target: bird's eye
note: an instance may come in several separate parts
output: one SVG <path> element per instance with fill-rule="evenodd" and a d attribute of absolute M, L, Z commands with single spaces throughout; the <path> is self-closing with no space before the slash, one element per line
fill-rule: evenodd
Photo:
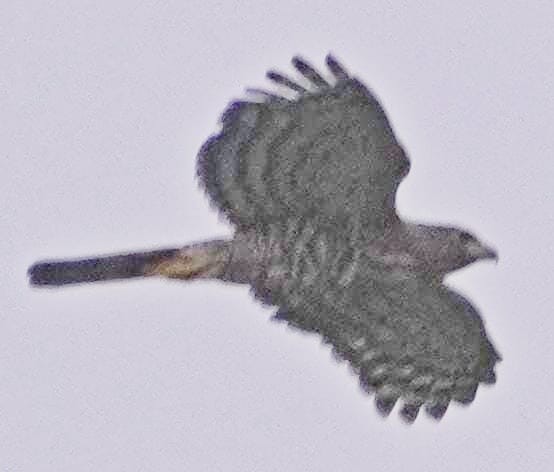
<path fill-rule="evenodd" d="M 459 238 L 462 243 L 466 243 L 475 239 L 474 238 L 469 232 L 467 232 L 464 231 L 459 234 Z"/>

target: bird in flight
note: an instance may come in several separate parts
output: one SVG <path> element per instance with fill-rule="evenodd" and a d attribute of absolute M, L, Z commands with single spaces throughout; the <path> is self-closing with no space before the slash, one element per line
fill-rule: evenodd
<path fill-rule="evenodd" d="M 249 88 L 248 99 L 233 101 L 221 115 L 220 130 L 203 144 L 197 156 L 197 174 L 211 202 L 235 228 L 233 238 L 202 242 L 181 247 L 82 259 L 38 262 L 28 270 L 32 286 L 52 286 L 137 277 L 157 276 L 183 280 L 210 279 L 249 285 L 256 299 L 278 308 L 273 317 L 303 331 L 318 333 L 338 358 L 347 361 L 358 376 L 363 389 L 374 394 L 377 410 L 387 416 L 399 399 L 402 404 L 399 411 L 404 421 L 413 422 L 422 406 L 431 417 L 441 419 L 452 400 L 466 405 L 473 401 L 478 385 L 495 383 L 495 363 L 501 359 L 487 335 L 481 317 L 469 301 L 442 283 L 446 274 L 479 260 L 498 258 L 495 252 L 465 230 L 452 227 L 424 225 L 400 219 L 395 209 L 395 194 L 411 165 L 405 151 L 396 138 L 384 110 L 371 90 L 350 74 L 332 55 L 326 56 L 327 78 L 300 57 L 291 60 L 300 77 L 296 81 L 272 69 L 266 76 L 277 85 L 278 93 Z"/>

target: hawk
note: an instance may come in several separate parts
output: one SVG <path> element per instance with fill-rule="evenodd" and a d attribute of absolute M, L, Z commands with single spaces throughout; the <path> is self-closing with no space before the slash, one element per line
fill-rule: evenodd
<path fill-rule="evenodd" d="M 482 259 L 497 259 L 496 253 L 468 232 L 459 228 L 418 224 L 400 219 L 394 207 L 397 188 L 408 172 L 411 163 L 393 131 L 382 106 L 369 88 L 350 74 L 331 54 L 325 58 L 329 73 L 327 79 L 299 56 L 291 60 L 300 77 L 296 81 L 272 69 L 267 74 L 280 93 L 248 89 L 248 99 L 233 101 L 221 115 L 220 130 L 203 144 L 197 156 L 197 174 L 212 203 L 235 228 L 231 240 L 213 240 L 174 248 L 65 261 L 43 261 L 29 268 L 30 283 L 39 287 L 136 277 L 157 276 L 186 280 L 206 278 L 249 285 L 256 299 L 278 308 L 274 317 L 304 331 L 318 333 L 340 359 L 347 361 L 358 376 L 362 388 L 374 394 L 378 412 L 387 416 L 400 398 L 400 416 L 408 422 L 413 422 L 422 406 L 432 418 L 441 419 L 451 402 L 472 403 L 479 383 L 495 383 L 495 363 L 501 359 L 487 335 L 481 317 L 469 301 L 442 283 L 446 274 Z"/>

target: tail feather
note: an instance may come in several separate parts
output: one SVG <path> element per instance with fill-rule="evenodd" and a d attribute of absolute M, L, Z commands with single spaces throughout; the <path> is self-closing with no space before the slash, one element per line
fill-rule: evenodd
<path fill-rule="evenodd" d="M 30 283 L 36 286 L 54 286 L 150 276 L 159 276 L 186 279 L 205 277 L 212 277 L 217 278 L 224 269 L 226 246 L 224 241 L 210 241 L 208 242 L 187 246 L 183 248 L 165 249 L 151 251 L 105 256 L 74 260 L 48 261 L 39 262 L 31 266 L 28 271 Z"/>

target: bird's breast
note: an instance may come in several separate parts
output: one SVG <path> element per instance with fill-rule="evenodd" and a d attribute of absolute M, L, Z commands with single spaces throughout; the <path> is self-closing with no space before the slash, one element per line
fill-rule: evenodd
<path fill-rule="evenodd" d="M 313 293 L 320 293 L 332 284 L 334 290 L 347 290 L 355 279 L 370 278 L 377 264 L 380 271 L 384 266 L 394 270 L 408 268 L 413 261 L 408 254 L 391 252 L 376 239 L 369 241 L 350 232 L 318 227 L 308 222 L 293 222 L 288 225 L 276 225 L 242 231 L 237 231 L 233 240 L 232 249 L 226 273 L 226 280 L 250 285 L 256 297 L 268 304 L 280 305 L 301 292 L 305 294 L 307 290 Z"/>

